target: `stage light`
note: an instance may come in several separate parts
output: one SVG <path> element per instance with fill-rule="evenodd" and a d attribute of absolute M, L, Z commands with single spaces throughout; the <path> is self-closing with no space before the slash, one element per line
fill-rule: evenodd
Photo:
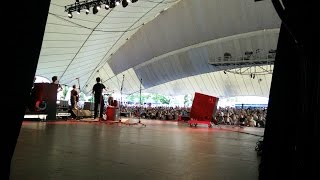
<path fill-rule="evenodd" d="M 124 8 L 128 6 L 128 4 L 127 0 L 122 0 L 122 5 Z"/>
<path fill-rule="evenodd" d="M 70 18 L 74 17 L 73 16 L 71 12 L 68 12 L 68 17 Z"/>
<path fill-rule="evenodd" d="M 226 71 L 224 71 L 224 74 L 226 74 Z"/>
<path fill-rule="evenodd" d="M 114 8 L 116 6 L 115 1 L 116 0 L 110 0 L 110 8 Z"/>
<path fill-rule="evenodd" d="M 120 0 L 116 0 L 116 4 L 115 2 L 116 6 L 120 5 Z"/>
<path fill-rule="evenodd" d="M 88 15 L 90 11 L 89 8 L 90 10 L 90 6 L 88 5 L 86 5 L 86 14 Z"/>
<path fill-rule="evenodd" d="M 115 5 L 120 5 L 122 2 L 122 5 L 124 8 L 128 6 L 130 2 L 134 3 L 138 1 L 139 0 L 85 0 L 81 1 L 79 0 L 75 0 L 75 3 L 70 4 L 65 6 L 65 13 L 66 11 L 68 13 L 68 17 L 72 18 L 72 14 L 70 13 L 75 12 L 80 13 L 80 11 L 84 9 L 87 15 L 88 14 L 90 13 L 90 8 L 92 8 L 93 14 L 97 14 L 100 9 L 102 4 L 103 5 L 104 5 L 106 10 L 109 10 L 110 8 L 114 8 L 117 6 Z"/>
<path fill-rule="evenodd" d="M 98 12 L 97 6 L 95 5 L 92 10 L 93 12 L 93 14 L 97 14 Z"/>

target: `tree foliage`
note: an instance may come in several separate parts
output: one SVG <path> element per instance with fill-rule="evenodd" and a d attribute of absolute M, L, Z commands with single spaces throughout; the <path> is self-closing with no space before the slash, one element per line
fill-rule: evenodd
<path fill-rule="evenodd" d="M 67 85 L 66 87 L 65 85 L 61 88 L 63 88 L 62 93 L 62 97 L 60 98 L 65 99 L 67 95 L 69 89 Z"/>
<path fill-rule="evenodd" d="M 184 98 L 184 106 L 186 107 L 190 107 L 191 106 L 193 101 L 193 97 L 190 95 L 185 95 Z"/>
<path fill-rule="evenodd" d="M 152 102 L 153 103 L 170 104 L 171 99 L 168 97 L 158 94 L 141 94 L 141 104 L 148 103 Z M 140 94 L 138 93 L 134 94 L 132 94 L 126 97 L 126 100 L 133 103 L 139 103 L 140 101 Z"/>
<path fill-rule="evenodd" d="M 160 102 L 163 104 L 170 104 L 171 99 L 167 97 L 160 95 Z"/>

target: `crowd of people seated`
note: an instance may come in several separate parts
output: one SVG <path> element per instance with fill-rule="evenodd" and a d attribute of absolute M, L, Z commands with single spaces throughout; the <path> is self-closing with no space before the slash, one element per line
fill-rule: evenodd
<path fill-rule="evenodd" d="M 188 112 L 190 112 L 190 108 L 188 107 L 166 107 L 162 106 L 156 107 L 148 107 L 130 106 L 121 106 L 121 112 L 129 112 L 135 117 L 139 117 L 147 119 L 167 120 L 178 120 L 179 116 L 187 116 Z"/>
<path fill-rule="evenodd" d="M 215 116 L 213 121 L 217 124 L 236 125 L 242 126 L 257 127 L 265 127 L 266 116 L 267 114 L 267 109 L 265 108 L 245 108 L 247 109 L 237 108 L 227 107 L 225 108 L 218 108 L 218 109 Z"/>
<path fill-rule="evenodd" d="M 237 126 L 264 127 L 266 118 L 267 110 L 266 108 L 245 108 L 247 109 L 228 107 L 224 108 L 220 107 L 217 110 L 214 116 L 212 117 L 212 121 L 216 124 L 232 125 Z M 179 117 L 188 116 L 188 115 L 192 107 L 162 107 L 164 106 L 156 107 L 150 107 L 128 106 L 121 106 L 121 112 L 129 112 L 132 116 L 137 117 L 148 119 L 165 120 L 178 120 Z"/>

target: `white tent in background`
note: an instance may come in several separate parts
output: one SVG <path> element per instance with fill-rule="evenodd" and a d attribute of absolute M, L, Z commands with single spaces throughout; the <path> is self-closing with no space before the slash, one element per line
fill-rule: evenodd
<path fill-rule="evenodd" d="M 58 76 L 60 83 L 71 86 L 79 83 L 83 92 L 89 95 L 95 82 L 96 77 L 100 77 L 105 85 L 116 93 L 120 93 L 122 81 L 123 84 L 122 94 L 138 93 L 140 89 L 140 82 L 142 78 L 142 91 L 146 93 L 157 93 L 170 96 L 190 94 L 198 92 L 219 97 L 246 96 L 259 96 L 268 97 L 272 73 L 263 71 L 273 65 L 262 62 L 270 51 L 276 49 L 280 26 L 281 22 L 270 1 L 236 0 L 201 0 L 201 2 L 194 0 L 141 0 L 130 4 L 125 8 L 120 5 L 108 10 L 103 8 L 96 14 L 86 14 L 85 10 L 81 10 L 80 14 L 74 13 L 72 18 L 68 18 L 65 5 L 74 4 L 75 0 L 51 0 L 49 12 L 36 74 L 49 79 L 53 76 Z M 248 69 L 244 67 L 238 71 L 231 69 L 239 67 L 237 60 L 244 59 L 248 52 L 252 55 L 248 61 L 257 64 Z M 256 73 L 256 78 L 250 77 L 249 72 Z M 230 70 L 225 74 L 224 69 Z M 224 58 L 227 53 L 228 57 Z"/>

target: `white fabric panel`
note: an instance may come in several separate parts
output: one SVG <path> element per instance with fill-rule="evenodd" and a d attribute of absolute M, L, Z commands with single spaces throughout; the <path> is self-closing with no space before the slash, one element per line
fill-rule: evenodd
<path fill-rule="evenodd" d="M 264 82 L 268 90 L 270 90 L 271 86 L 272 76 L 268 75 L 270 76 L 264 76 L 265 79 L 261 82 Z"/>
<path fill-rule="evenodd" d="M 218 80 L 220 88 L 222 88 L 225 93 L 225 96 L 230 97 L 228 96 L 233 96 L 234 92 L 233 94 L 233 90 L 230 84 L 227 80 L 225 74 L 220 71 L 219 71 L 215 74 L 215 78 Z"/>
<path fill-rule="evenodd" d="M 223 96 L 223 93 L 219 87 L 218 88 L 217 82 L 214 82 L 212 76 L 210 76 L 214 74 L 212 73 L 207 73 L 205 74 L 206 78 L 207 81 L 206 82 L 209 86 L 211 88 L 209 92 L 208 91 L 208 95 L 216 96 L 218 97 Z"/>
<path fill-rule="evenodd" d="M 265 79 L 266 77 L 266 75 L 259 75 L 257 80 L 261 90 L 264 97 L 268 97 L 269 96 L 269 92 L 270 90 L 268 86 L 267 85 L 268 81 L 267 83 Z M 272 76 L 270 75 L 269 75 L 270 77 Z M 271 83 L 271 80 L 270 81 Z"/>
<path fill-rule="evenodd" d="M 201 77 L 205 84 L 206 88 L 208 91 L 206 93 L 209 95 L 217 95 L 218 93 L 215 86 L 213 85 L 211 80 L 209 76 L 207 75 L 210 73 L 204 73 L 206 74 L 202 74 Z"/>
<path fill-rule="evenodd" d="M 214 39 L 265 29 L 280 28 L 280 21 L 270 1 L 265 1 L 257 3 L 251 0 L 245 0 L 241 1 L 237 0 L 202 0 L 201 2 L 192 0 L 182 0 L 173 7 L 164 12 L 151 22 L 142 27 L 119 51 L 112 59 L 109 63 L 116 74 L 126 69 L 134 66 L 166 53 L 202 42 Z"/>
<path fill-rule="evenodd" d="M 166 91 L 168 91 L 167 94 L 171 96 L 173 96 L 175 93 L 175 89 L 174 91 L 173 84 L 174 84 L 172 81 L 164 84 Z"/>
<path fill-rule="evenodd" d="M 95 15 L 92 14 L 86 15 L 83 9 L 80 14 L 73 12 L 73 18 L 68 18 L 64 6 L 74 3 L 74 0 L 52 0 L 49 11 L 43 42 L 36 74 L 41 75 L 49 79 L 54 75 L 58 76 L 61 84 L 67 84 L 71 86 L 76 78 L 80 76 L 80 84 L 83 88 L 85 92 L 91 91 L 91 85 L 95 84 L 95 78 L 98 76 L 105 80 L 115 75 L 106 63 L 110 58 L 111 55 L 116 53 L 119 48 L 140 28 L 145 24 L 154 19 L 156 14 L 163 10 L 164 8 L 168 8 L 173 5 L 178 1 L 167 0 L 159 2 L 155 1 L 139 1 L 135 3 L 130 3 L 125 9 L 121 5 L 107 11 L 103 8 Z M 100 73 L 96 72 L 100 69 Z"/>
<path fill-rule="evenodd" d="M 247 90 L 245 86 L 243 84 L 242 77 L 239 76 L 235 74 L 232 74 L 228 73 L 229 78 L 233 79 L 234 80 L 233 83 L 236 83 L 238 86 L 240 94 L 239 92 L 240 97 L 241 96 L 245 96 L 243 95 L 247 94 Z"/>
<path fill-rule="evenodd" d="M 189 0 L 176 1 L 172 0 L 161 0 L 145 1 L 141 0 L 136 3 L 131 3 L 125 8 L 120 6 L 108 11 L 102 8 L 97 15 L 90 14 L 86 15 L 83 10 L 80 15 L 73 13 L 73 19 L 68 18 L 63 6 L 74 3 L 74 0 L 52 0 L 49 12 L 36 74 L 49 79 L 53 76 L 58 76 L 60 83 L 69 85 L 78 84 L 78 77 L 81 90 L 89 94 L 95 82 L 96 77 L 100 77 L 105 85 L 112 91 L 119 92 L 121 88 L 122 77 L 125 75 L 123 94 L 139 92 L 141 77 L 143 81 L 142 90 L 171 95 L 193 93 L 197 91 L 222 97 L 238 95 L 257 95 L 268 96 L 272 75 L 265 75 L 261 76 L 262 81 L 257 84 L 257 79 L 234 74 L 225 74 L 218 69 L 208 64 L 209 60 L 223 56 L 224 52 L 229 52 L 236 57 L 241 57 L 245 51 L 260 49 L 276 49 L 280 21 L 270 1 L 255 2 L 251 0 L 203 0 L 199 1 Z"/>
<path fill-rule="evenodd" d="M 201 92 L 200 86 L 198 85 L 194 77 L 195 76 L 191 76 L 187 78 L 190 84 L 190 85 L 195 92 Z"/>
<path fill-rule="evenodd" d="M 233 96 L 242 95 L 241 88 L 238 83 L 236 79 L 234 77 L 233 79 L 233 74 L 229 73 L 225 74 L 222 72 L 220 72 L 221 76 L 222 76 L 226 79 L 225 83 L 229 86 L 226 88 L 231 89 L 231 95 L 229 96 Z"/>
<path fill-rule="evenodd" d="M 247 95 L 250 96 L 256 96 L 256 92 L 253 85 L 249 75 L 245 75 L 241 77 L 243 78 L 242 79 L 243 83 L 247 90 Z"/>
<path fill-rule="evenodd" d="M 138 90 L 139 88 L 138 84 L 134 83 L 136 82 L 134 81 L 138 79 L 134 72 L 132 68 L 128 70 L 123 73 L 124 77 L 123 88 L 123 94 L 129 94 Z"/>
<path fill-rule="evenodd" d="M 214 73 L 209 73 L 210 78 L 219 92 L 220 93 L 216 95 L 219 97 L 224 97 L 226 96 L 226 92 L 224 90 L 221 86 L 221 82 L 222 83 L 224 82 L 219 81 L 218 77 L 217 79 Z"/>
<path fill-rule="evenodd" d="M 207 63 L 215 60 L 219 57 L 223 57 L 224 52 L 228 52 L 236 55 L 233 57 L 239 59 L 244 56 L 246 51 L 255 51 L 256 49 L 260 49 L 261 53 L 269 51 L 269 49 L 276 49 L 277 43 L 275 40 L 279 33 L 279 29 L 274 29 L 272 30 L 264 30 L 255 32 L 247 33 L 225 38 L 215 40 L 184 48 L 155 58 L 139 65 L 134 68 L 137 74 L 144 79 L 144 86 L 147 88 L 163 83 L 181 78 L 210 72 L 219 70 Z M 230 68 L 229 66 L 224 68 Z M 233 68 L 235 68 L 233 64 Z"/>
<path fill-rule="evenodd" d="M 255 79 L 253 79 L 248 75 L 243 75 L 231 73 L 224 74 L 223 71 L 216 71 L 218 72 L 213 72 L 189 77 L 169 82 L 156 86 L 146 89 L 142 92 L 153 92 L 158 93 L 164 85 L 167 88 L 161 93 L 168 95 L 178 95 L 193 94 L 196 92 L 204 93 L 205 94 L 220 97 L 247 96 L 256 96 L 269 97 L 270 86 L 266 86 L 271 83 L 272 74 L 256 75 Z M 258 79 L 262 79 L 261 81 Z"/>

